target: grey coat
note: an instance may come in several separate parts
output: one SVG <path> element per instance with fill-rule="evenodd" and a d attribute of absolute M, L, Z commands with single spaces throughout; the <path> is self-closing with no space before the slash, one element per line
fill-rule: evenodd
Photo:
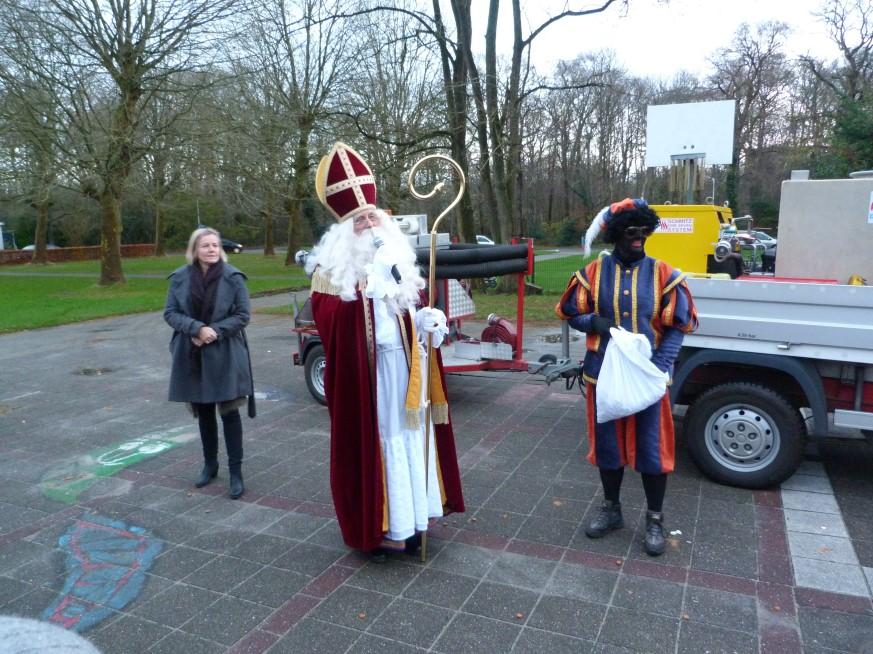
<path fill-rule="evenodd" d="M 212 343 L 201 347 L 201 364 L 199 372 L 192 364 L 192 351 L 195 347 L 191 340 L 205 324 L 192 317 L 189 266 L 180 267 L 169 276 L 171 281 L 163 318 L 174 330 L 170 343 L 172 366 L 169 393 L 169 401 L 201 403 L 225 402 L 254 394 L 250 358 L 244 330 L 250 319 L 250 305 L 244 274 L 226 262 L 216 290 L 214 311 L 208 325 L 217 332 L 218 338 Z"/>

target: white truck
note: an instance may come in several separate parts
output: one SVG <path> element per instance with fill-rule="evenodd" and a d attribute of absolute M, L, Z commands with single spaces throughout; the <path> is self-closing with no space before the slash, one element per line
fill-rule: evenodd
<path fill-rule="evenodd" d="M 873 279 L 873 177 L 848 180 L 790 181 L 783 182 L 775 275 L 745 276 L 737 279 L 693 278 L 688 281 L 699 311 L 700 330 L 685 338 L 670 391 L 675 405 L 687 405 L 683 435 L 693 459 L 708 476 L 723 483 L 750 488 L 774 486 L 792 474 L 800 463 L 806 437 L 825 437 L 833 427 L 849 428 L 873 438 L 873 286 L 862 285 L 865 279 Z"/>

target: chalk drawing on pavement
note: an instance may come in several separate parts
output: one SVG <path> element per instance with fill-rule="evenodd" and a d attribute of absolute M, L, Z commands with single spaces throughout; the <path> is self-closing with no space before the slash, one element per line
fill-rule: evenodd
<path fill-rule="evenodd" d="M 48 471 L 39 484 L 43 494 L 50 498 L 64 503 L 73 504 L 78 501 L 79 496 L 102 478 L 110 476 L 131 465 L 200 437 L 189 425 L 151 433 L 119 443 L 99 448 L 79 457 L 64 462 Z"/>
<path fill-rule="evenodd" d="M 146 581 L 146 574 L 164 544 L 143 528 L 97 515 L 87 514 L 74 522 L 59 540 L 59 547 L 66 552 L 66 580 L 60 597 L 42 613 L 43 619 L 77 632 L 85 631 L 126 606 L 140 594 Z"/>
<path fill-rule="evenodd" d="M 288 399 L 292 396 L 287 390 L 277 387 L 265 385 L 258 385 L 255 390 L 255 397 L 257 401 L 280 401 L 284 399 Z"/>

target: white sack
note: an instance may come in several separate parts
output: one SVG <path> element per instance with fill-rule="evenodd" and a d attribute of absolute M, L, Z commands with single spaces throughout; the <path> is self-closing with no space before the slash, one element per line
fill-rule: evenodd
<path fill-rule="evenodd" d="M 651 346 L 645 335 L 632 333 L 620 328 L 610 328 L 611 337 L 606 348 L 602 365 L 596 386 L 597 423 L 602 423 L 635 414 L 659 401 L 665 393 L 669 374 L 661 371 L 651 362 Z"/>

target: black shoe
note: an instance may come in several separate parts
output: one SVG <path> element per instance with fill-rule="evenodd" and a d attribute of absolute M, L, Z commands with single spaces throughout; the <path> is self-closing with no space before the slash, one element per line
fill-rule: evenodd
<path fill-rule="evenodd" d="M 405 553 L 409 555 L 415 555 L 421 547 L 422 536 L 421 532 L 417 532 L 405 541 Z"/>
<path fill-rule="evenodd" d="M 200 488 L 210 483 L 217 475 L 219 466 L 217 461 L 207 461 L 204 466 L 199 476 L 195 482 L 195 487 Z"/>
<path fill-rule="evenodd" d="M 388 559 L 388 552 L 381 548 L 377 548 L 369 553 L 369 558 L 371 563 L 378 564 L 382 564 L 387 563 Z"/>
<path fill-rule="evenodd" d="M 651 556 L 659 556 L 665 551 L 665 539 L 663 525 L 663 516 L 662 512 L 647 511 L 646 516 L 646 526 L 644 543 L 644 547 L 647 554 Z"/>
<path fill-rule="evenodd" d="M 239 471 L 229 473 L 229 495 L 231 499 L 237 499 L 243 495 L 245 490 L 241 472 Z"/>
<path fill-rule="evenodd" d="M 599 538 L 615 530 L 622 528 L 624 525 L 620 502 L 612 502 L 604 500 L 598 513 L 590 523 L 586 526 L 585 531 L 586 536 L 593 539 Z"/>

